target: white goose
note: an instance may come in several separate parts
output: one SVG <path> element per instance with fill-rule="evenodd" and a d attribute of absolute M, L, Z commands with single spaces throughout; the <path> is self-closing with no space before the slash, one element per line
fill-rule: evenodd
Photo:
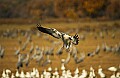
<path fill-rule="evenodd" d="M 99 66 L 98 73 L 99 74 L 101 78 L 105 78 L 106 77 L 104 73 L 103 74 L 103 70 L 101 66 Z"/>
<path fill-rule="evenodd" d="M 6 70 L 6 78 L 9 78 L 9 73 L 11 73 L 11 70 L 7 69 Z"/>
<path fill-rule="evenodd" d="M 74 73 L 77 74 L 79 74 L 79 70 L 78 67 L 77 67 Z"/>
<path fill-rule="evenodd" d="M 48 71 L 51 72 L 52 70 L 51 66 L 50 68 L 49 66 Z"/>
<path fill-rule="evenodd" d="M 67 51 L 69 51 L 69 48 L 73 45 L 71 44 L 78 45 L 79 41 L 79 38 L 77 34 L 76 34 L 73 36 L 68 35 L 62 32 L 60 32 L 53 28 L 47 28 L 40 26 L 42 25 L 37 24 L 37 26 L 38 30 L 44 33 L 46 33 L 58 39 L 62 39 L 63 43 L 63 48 L 66 48 Z"/>
<path fill-rule="evenodd" d="M 53 74 L 54 76 L 58 76 L 59 75 L 58 70 L 59 69 L 55 68 L 55 72 Z"/>
<path fill-rule="evenodd" d="M 95 78 L 96 77 L 93 67 L 91 65 L 90 70 L 89 78 Z"/>
<path fill-rule="evenodd" d="M 2 77 L 3 78 L 7 77 L 6 76 L 5 70 L 3 70 Z"/>
<path fill-rule="evenodd" d="M 36 76 L 34 77 L 39 78 L 40 77 L 39 74 L 39 72 L 37 68 L 36 70 Z"/>
<path fill-rule="evenodd" d="M 84 69 L 83 68 L 82 73 L 79 77 L 80 78 L 86 78 L 87 76 L 88 75 L 86 70 Z"/>
<path fill-rule="evenodd" d="M 16 74 L 15 75 L 16 77 L 20 77 L 20 75 L 18 71 L 18 69 L 16 69 Z"/>
<path fill-rule="evenodd" d="M 15 78 L 14 73 L 12 73 L 11 78 Z"/>
<path fill-rule="evenodd" d="M 25 74 L 26 78 L 31 78 L 31 76 L 29 72 L 26 72 L 26 76 Z"/>
<path fill-rule="evenodd" d="M 23 70 L 22 69 L 20 76 L 21 78 L 25 78 L 25 75 Z"/>
<path fill-rule="evenodd" d="M 62 71 L 66 70 L 65 69 L 64 63 L 62 63 L 61 68 Z"/>

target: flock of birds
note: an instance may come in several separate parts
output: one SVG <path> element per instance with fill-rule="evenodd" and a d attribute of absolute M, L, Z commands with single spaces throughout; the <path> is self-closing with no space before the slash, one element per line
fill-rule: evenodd
<path fill-rule="evenodd" d="M 38 75 L 39 73 L 37 69 L 33 68 L 33 71 L 31 72 L 26 72 L 26 74 L 25 75 L 23 71 L 20 72 L 22 73 L 18 76 L 22 78 L 27 77 L 29 78 L 34 77 L 30 74 L 34 73 L 34 76 L 38 76 L 41 78 L 51 78 L 49 77 L 56 78 L 84 78 L 88 77 L 88 74 L 86 70 L 83 70 L 81 76 L 79 73 L 78 68 L 76 69 L 77 73 L 76 72 L 74 76 L 72 76 L 70 70 L 65 70 L 64 64 L 68 64 L 69 63 L 71 58 L 73 58 L 76 64 L 78 64 L 84 61 L 86 57 L 92 57 L 100 53 L 100 51 L 108 52 L 112 52 L 120 54 L 120 43 L 118 43 L 114 46 L 108 46 L 107 43 L 103 43 L 103 45 L 98 45 L 94 51 L 86 53 L 84 52 L 79 52 L 79 50 L 73 45 L 78 45 L 80 39 L 81 40 L 85 40 L 87 36 L 83 35 L 78 36 L 78 34 L 76 34 L 73 36 L 67 35 L 75 30 L 71 30 L 65 33 L 67 33 L 67 34 L 60 32 L 53 28 L 47 28 L 40 26 L 42 25 L 37 25 L 37 29 L 42 32 L 45 33 L 46 33 L 58 39 L 61 39 L 63 42 L 63 46 L 58 48 L 56 54 L 58 57 L 62 55 L 65 49 L 67 53 L 67 57 L 65 59 L 61 59 L 61 62 L 63 66 L 61 66 L 62 70 L 62 74 L 60 77 L 58 73 L 52 73 L 52 76 L 51 73 L 44 70 L 43 74 L 41 74 L 41 77 Z M 18 60 L 16 64 L 17 72 L 15 73 L 18 73 L 18 71 L 24 64 L 27 68 L 29 65 L 31 61 L 32 63 L 32 60 L 35 60 L 38 65 L 45 66 L 52 63 L 52 59 L 49 58 L 55 55 L 54 49 L 55 51 L 55 47 L 61 45 L 61 42 L 59 41 L 54 41 L 50 39 L 49 38 L 49 37 L 45 35 L 45 36 L 41 33 L 40 32 L 36 32 L 36 30 L 26 30 L 28 31 L 22 30 L 14 30 L 16 29 L 10 30 L 8 29 L 7 31 L 0 33 L 1 38 L 2 37 L 13 38 L 18 38 L 18 41 L 19 47 L 15 47 L 14 50 L 14 55 L 17 56 Z M 52 47 L 39 47 L 38 45 L 34 45 L 34 43 L 32 37 L 33 35 L 37 35 L 40 39 L 42 37 L 46 40 L 50 42 L 51 42 Z M 0 46 L 0 58 L 3 59 L 4 59 L 5 53 L 5 47 L 1 45 Z M 7 78 L 7 77 L 11 71 L 9 70 L 3 70 L 2 78 L 3 76 L 3 78 Z M 105 78 L 106 77 L 104 73 L 103 74 L 102 69 L 100 66 L 98 73 L 101 77 L 101 78 Z M 90 69 L 89 78 L 96 78 L 92 75 L 94 75 L 94 69 L 91 67 Z M 104 36 L 102 30 L 98 35 L 93 38 L 96 39 L 99 37 L 103 39 L 104 39 Z M 25 51 L 28 46 L 29 43 L 32 46 L 29 48 L 29 52 L 25 53 L 21 53 L 24 51 Z M 25 36 L 26 40 L 25 42 L 22 42 L 21 37 L 20 39 L 19 35 Z M 115 39 L 116 37 L 114 32 L 111 36 L 111 38 Z M 12 74 L 11 77 L 12 78 L 17 77 L 16 75 Z M 56 67 L 55 72 L 57 72 L 58 71 Z M 80 31 L 76 30 L 77 33 L 80 33 L 78 32 Z M 108 34 L 107 30 L 104 31 Z M 110 77 L 113 78 L 117 78 L 115 77 Z"/>
<path fill-rule="evenodd" d="M 81 72 L 80 72 L 78 67 L 75 69 L 73 75 L 69 69 L 66 69 L 65 64 L 63 63 L 62 62 L 61 67 L 60 71 L 58 68 L 53 69 L 52 67 L 48 67 L 48 69 L 44 69 L 42 72 L 38 72 L 40 71 L 36 68 L 33 68 L 32 71 L 26 72 L 25 73 L 22 69 L 21 71 L 17 70 L 16 71 L 14 74 L 11 70 L 7 69 L 4 69 L 2 73 L 2 77 L 0 78 L 105 78 L 107 77 L 103 70 L 103 68 L 99 65 L 97 72 L 96 73 L 94 69 L 91 65 L 89 72 L 84 69 L 83 68 Z M 110 67 L 106 70 L 113 72 L 113 74 L 109 77 L 112 78 L 120 78 L 120 65 L 117 69 L 117 67 Z M 59 73 L 61 70 L 61 74 Z"/>

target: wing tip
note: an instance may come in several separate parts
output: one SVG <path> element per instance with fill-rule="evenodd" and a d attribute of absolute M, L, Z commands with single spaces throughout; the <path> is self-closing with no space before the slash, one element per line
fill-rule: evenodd
<path fill-rule="evenodd" d="M 41 24 L 36 24 L 37 28 L 41 27 Z"/>

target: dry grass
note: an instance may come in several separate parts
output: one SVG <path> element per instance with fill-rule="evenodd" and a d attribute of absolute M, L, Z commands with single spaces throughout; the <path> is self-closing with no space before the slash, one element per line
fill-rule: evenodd
<path fill-rule="evenodd" d="M 79 45 L 75 46 L 78 48 L 79 52 L 85 52 L 86 54 L 91 51 L 95 50 L 96 47 L 99 43 L 100 47 L 105 41 L 108 45 L 113 46 L 120 42 L 120 29 L 115 29 L 114 24 L 115 22 L 86 22 L 88 23 L 82 22 L 84 23 L 60 23 L 42 24 L 45 26 L 49 27 L 53 27 L 61 31 L 64 31 L 75 28 L 74 29 L 78 28 L 79 29 L 83 29 L 87 27 L 87 26 L 91 28 L 97 30 L 94 32 L 88 32 L 84 41 L 80 41 Z M 79 66 L 79 70 L 86 69 L 88 72 L 91 65 L 92 67 L 93 65 L 93 69 L 94 67 L 97 74 L 97 71 L 98 67 L 100 64 L 103 68 L 103 70 L 108 77 L 111 75 L 111 72 L 110 72 L 106 69 L 111 66 L 118 66 L 120 63 L 120 55 L 116 54 L 115 54 L 112 52 L 106 53 L 101 50 L 99 54 L 94 56 L 95 57 L 87 57 L 87 55 L 85 59 L 82 63 L 76 64 L 75 63 L 72 57 L 71 60 L 66 66 L 66 68 L 70 69 L 73 72 L 77 66 L 78 68 Z M 11 71 L 15 72 L 17 60 L 17 58 L 14 54 L 15 50 L 14 51 L 14 47 L 18 47 L 23 45 L 19 45 L 17 41 L 18 38 L 10 39 L 12 38 L 2 38 L 1 36 L 0 40 L 0 44 L 5 47 L 5 57 L 2 59 L 0 59 L 0 75 L 1 77 L 2 70 L 7 68 L 13 70 Z M 33 67 L 38 68 L 41 74 L 42 70 L 49 67 L 50 65 L 53 68 L 57 67 L 60 68 L 60 63 L 61 65 L 60 59 L 62 58 L 66 58 L 67 53 L 65 52 L 59 57 L 56 55 L 55 55 L 49 58 L 53 59 L 52 60 L 52 64 L 47 66 L 43 67 L 39 65 L 33 60 L 30 63 L 28 67 L 25 66 L 20 70 L 31 71 Z M 11 25 L 4 25 L 4 24 L 0 26 L 0 31 L 3 31 L 7 29 L 14 29 L 12 28 L 18 29 L 22 29 L 27 30 L 33 27 L 36 27 L 33 24 L 28 26 L 29 25 L 15 25 L 9 24 Z M 35 36 L 32 36 L 32 38 L 34 45 L 39 45 L 40 47 L 47 46 L 51 46 L 51 44 L 50 42 L 43 39 L 44 38 L 39 38 Z M 99 30 L 104 26 L 102 25 L 108 25 L 107 28 L 112 30 L 109 30 L 109 34 L 104 36 L 106 37 L 103 39 L 102 40 L 99 36 L 97 40 L 94 39 L 94 37 Z M 30 44 L 28 44 L 27 49 L 20 53 L 27 53 L 29 52 Z M 111 38 L 111 35 L 114 31 L 116 35 L 116 38 L 114 39 Z M 56 46 L 58 47 L 55 47 L 54 53 L 56 53 L 57 49 L 61 46 Z M 85 33 L 85 30 L 81 30 L 79 34 L 81 34 Z M 25 37 L 21 37 L 23 36 L 20 37 L 24 43 L 25 40 Z M 55 39 L 49 36 L 49 38 L 52 40 L 56 40 L 57 42 L 57 39 Z M 118 21 L 116 22 L 118 23 L 120 22 Z M 74 34 L 73 32 L 72 34 Z M 44 35 L 46 35 L 45 33 Z"/>

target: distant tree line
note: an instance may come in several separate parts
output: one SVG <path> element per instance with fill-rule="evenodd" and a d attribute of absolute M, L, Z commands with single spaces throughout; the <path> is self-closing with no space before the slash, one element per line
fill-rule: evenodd
<path fill-rule="evenodd" d="M 74 19 L 88 17 L 92 18 L 103 17 L 113 19 L 119 19 L 120 17 L 120 0 L 0 0 L 0 18 L 29 18 L 38 19 L 55 18 L 70 18 Z"/>

